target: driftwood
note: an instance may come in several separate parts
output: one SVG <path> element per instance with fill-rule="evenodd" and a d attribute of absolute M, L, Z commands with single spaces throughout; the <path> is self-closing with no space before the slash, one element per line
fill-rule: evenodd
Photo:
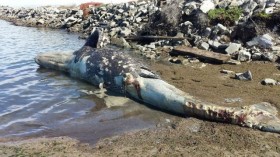
<path fill-rule="evenodd" d="M 131 36 L 124 39 L 129 40 L 137 41 L 150 40 L 176 40 L 178 41 L 186 39 L 188 38 L 184 37 L 178 37 L 162 36 Z"/>
<path fill-rule="evenodd" d="M 193 48 L 184 46 L 179 46 L 177 47 L 176 47 L 172 50 L 174 51 L 179 55 L 186 55 L 195 56 L 199 58 L 208 60 L 219 63 L 225 63 L 230 60 L 231 57 L 228 55 L 217 53 L 209 51 L 198 49 Z"/>

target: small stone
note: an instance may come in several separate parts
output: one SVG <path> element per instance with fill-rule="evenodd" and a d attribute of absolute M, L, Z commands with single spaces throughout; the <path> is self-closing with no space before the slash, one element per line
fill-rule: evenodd
<path fill-rule="evenodd" d="M 226 98 L 225 101 L 227 103 L 241 103 L 242 101 L 242 99 L 240 98 Z"/>
<path fill-rule="evenodd" d="M 210 0 L 205 0 L 201 3 L 200 10 L 204 13 L 206 13 L 210 10 L 215 9 L 215 4 Z"/>
<path fill-rule="evenodd" d="M 230 55 L 235 53 L 236 52 L 241 48 L 241 44 L 235 43 L 230 43 L 228 47 L 227 47 L 225 51 L 226 51 L 226 53 Z"/>
<path fill-rule="evenodd" d="M 122 9 L 118 9 L 117 12 L 118 13 L 120 14 L 124 12 L 124 10 Z"/>
<path fill-rule="evenodd" d="M 156 47 L 154 43 L 150 43 L 152 44 L 146 45 L 146 47 L 151 49 L 155 49 Z"/>
<path fill-rule="evenodd" d="M 241 50 L 240 52 L 239 50 L 238 60 L 242 62 L 249 61 L 251 58 L 251 53 L 245 50 Z"/>
<path fill-rule="evenodd" d="M 182 62 L 180 59 L 176 58 L 169 58 L 169 62 L 176 64 L 181 64 Z"/>
<path fill-rule="evenodd" d="M 252 60 L 261 60 L 262 56 L 262 54 L 260 53 L 254 53 L 252 56 Z"/>
<path fill-rule="evenodd" d="M 228 32 L 227 26 L 226 28 L 224 25 L 223 25 L 219 23 L 218 25 L 217 23 L 217 28 L 218 28 L 220 32 L 224 33 Z"/>
<path fill-rule="evenodd" d="M 271 47 L 272 51 L 280 51 L 280 46 L 273 46 Z"/>
<path fill-rule="evenodd" d="M 273 41 L 272 43 L 273 38 L 268 34 L 264 34 L 264 35 L 253 38 L 252 40 L 246 43 L 248 47 L 257 46 L 261 47 L 262 48 L 271 48 L 273 45 Z"/>
<path fill-rule="evenodd" d="M 211 32 L 211 28 L 207 27 L 205 30 L 203 35 L 206 37 L 210 36 Z"/>
<path fill-rule="evenodd" d="M 221 73 L 228 74 L 234 74 L 235 72 L 230 70 L 226 70 L 224 69 L 220 71 Z"/>
<path fill-rule="evenodd" d="M 189 62 L 192 63 L 199 63 L 200 62 L 199 59 L 195 58 L 189 58 Z"/>
<path fill-rule="evenodd" d="M 209 49 L 209 44 L 205 42 L 202 42 L 199 46 L 200 49 L 207 50 Z"/>
<path fill-rule="evenodd" d="M 252 80 L 252 73 L 249 71 L 247 71 L 243 73 L 237 73 L 235 74 L 235 78 L 239 80 Z"/>
<path fill-rule="evenodd" d="M 45 23 L 44 19 L 39 19 L 37 22 L 37 26 L 39 24 L 43 25 Z"/>
<path fill-rule="evenodd" d="M 266 60 L 273 62 L 276 62 L 278 60 L 278 56 L 276 54 L 267 52 L 268 53 L 263 53 L 262 56 L 263 59 Z"/>
<path fill-rule="evenodd" d="M 122 47 L 127 48 L 131 48 L 131 47 L 125 39 L 121 37 L 122 38 L 111 38 L 111 44 L 112 44 Z"/>
<path fill-rule="evenodd" d="M 142 18 L 141 17 L 137 17 L 135 20 L 136 23 L 138 23 L 142 21 Z"/>
<path fill-rule="evenodd" d="M 220 43 L 217 41 L 209 40 L 208 42 L 211 47 L 215 49 L 218 49 L 221 44 L 222 43 Z"/>
<path fill-rule="evenodd" d="M 268 7 L 270 8 L 267 8 L 263 11 L 267 14 L 272 14 L 274 10 L 274 7 Z"/>
<path fill-rule="evenodd" d="M 266 85 L 276 85 L 279 83 L 275 80 L 270 78 L 267 78 L 263 80 L 262 79 L 261 84 Z"/>
<path fill-rule="evenodd" d="M 131 30 L 125 27 L 123 27 L 120 32 L 119 34 L 122 36 L 129 36 L 131 32 Z"/>

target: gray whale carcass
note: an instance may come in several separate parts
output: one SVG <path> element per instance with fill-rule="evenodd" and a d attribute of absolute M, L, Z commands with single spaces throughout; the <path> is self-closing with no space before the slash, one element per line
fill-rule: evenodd
<path fill-rule="evenodd" d="M 86 81 L 96 86 L 103 87 L 109 90 L 124 93 L 135 99 L 163 110 L 186 116 L 193 116 L 208 120 L 230 123 L 266 131 L 280 133 L 280 121 L 277 109 L 270 104 L 265 102 L 248 106 L 238 107 L 226 107 L 200 101 L 164 81 L 157 75 L 150 70 L 128 52 L 123 52 L 116 49 L 108 48 L 98 48 L 101 36 L 101 32 L 96 29 L 88 39 L 85 45 L 80 49 L 72 53 L 42 53 L 35 57 L 35 62 L 42 67 L 67 72 L 72 76 Z"/>

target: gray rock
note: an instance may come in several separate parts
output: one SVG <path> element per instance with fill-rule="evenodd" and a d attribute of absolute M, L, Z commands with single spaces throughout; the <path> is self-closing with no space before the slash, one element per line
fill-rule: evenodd
<path fill-rule="evenodd" d="M 215 49 L 218 49 L 221 44 L 222 43 L 220 43 L 217 41 L 209 40 L 208 42 L 211 47 Z"/>
<path fill-rule="evenodd" d="M 270 8 L 267 8 L 263 11 L 267 14 L 272 14 L 274 10 L 274 7 L 268 7 Z"/>
<path fill-rule="evenodd" d="M 261 60 L 262 56 L 262 54 L 260 53 L 254 53 L 252 56 L 252 60 Z"/>
<path fill-rule="evenodd" d="M 131 48 L 131 47 L 125 39 L 121 37 L 122 38 L 111 38 L 111 44 L 112 44 L 122 47 L 127 48 Z"/>
<path fill-rule="evenodd" d="M 235 74 L 235 72 L 230 70 L 226 70 L 224 69 L 220 71 L 221 73 L 228 74 Z"/>
<path fill-rule="evenodd" d="M 217 23 L 217 27 L 220 33 L 221 32 L 223 34 L 228 32 L 227 26 L 226 28 L 224 25 L 223 25 L 219 23 L 218 25 Z"/>
<path fill-rule="evenodd" d="M 39 25 L 37 24 L 44 25 L 45 22 L 44 19 L 39 19 L 36 24 Z"/>
<path fill-rule="evenodd" d="M 131 30 L 125 27 L 122 27 L 119 34 L 122 36 L 129 36 L 131 34 Z"/>
<path fill-rule="evenodd" d="M 215 4 L 211 1 L 213 0 L 204 0 L 201 4 L 200 9 L 203 13 L 207 13 L 209 10 L 214 9 L 215 9 Z"/>
<path fill-rule="evenodd" d="M 268 34 L 264 34 L 264 35 L 253 38 L 252 40 L 246 43 L 248 47 L 257 46 L 261 47 L 262 48 L 271 48 L 273 45 L 273 41 L 272 43 L 273 38 Z"/>
<path fill-rule="evenodd" d="M 142 21 L 142 18 L 141 17 L 137 17 L 135 20 L 136 23 L 138 23 Z"/>
<path fill-rule="evenodd" d="M 267 85 L 276 85 L 279 83 L 275 80 L 270 78 L 266 78 L 260 82 L 262 83 L 260 84 Z"/>
<path fill-rule="evenodd" d="M 200 49 L 207 50 L 209 49 L 209 44 L 205 42 L 202 42 L 199 46 Z"/>
<path fill-rule="evenodd" d="M 211 28 L 209 27 L 207 27 L 204 32 L 203 36 L 208 37 L 210 36 L 211 32 Z"/>
<path fill-rule="evenodd" d="M 249 61 L 251 58 L 251 53 L 245 50 L 241 50 L 240 52 L 239 50 L 238 60 L 242 62 Z"/>
<path fill-rule="evenodd" d="M 280 51 L 280 46 L 273 46 L 271 47 L 272 51 Z"/>
<path fill-rule="evenodd" d="M 276 54 L 267 52 L 268 53 L 263 53 L 262 56 L 263 59 L 266 60 L 273 62 L 274 62 L 278 60 L 278 56 Z"/>
<path fill-rule="evenodd" d="M 241 49 L 241 44 L 235 43 L 230 43 L 228 47 L 225 49 L 226 53 L 230 55 L 238 51 L 239 51 L 240 47 Z"/>
<path fill-rule="evenodd" d="M 241 103 L 242 101 L 242 99 L 240 98 L 226 98 L 225 101 L 227 103 Z"/>
<path fill-rule="evenodd" d="M 243 73 L 237 73 L 235 74 L 235 78 L 239 80 L 252 80 L 252 73 L 249 71 L 247 71 Z"/>
<path fill-rule="evenodd" d="M 146 45 L 146 47 L 151 49 L 155 49 L 156 47 L 154 43 L 150 43 L 152 44 Z"/>

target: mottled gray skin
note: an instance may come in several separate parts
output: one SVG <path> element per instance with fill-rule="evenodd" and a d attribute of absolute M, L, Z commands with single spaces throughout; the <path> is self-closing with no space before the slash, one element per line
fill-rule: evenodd
<path fill-rule="evenodd" d="M 43 53 L 38 55 L 35 60 L 41 67 L 68 72 L 71 76 L 82 79 L 93 84 L 93 85 L 108 88 L 106 89 L 122 93 L 126 93 L 131 97 L 139 100 L 145 103 L 173 113 L 188 116 L 193 116 L 209 120 L 225 122 L 258 129 L 265 131 L 280 133 L 280 121 L 277 109 L 272 105 L 268 103 L 261 103 L 253 105 L 240 107 L 230 107 L 220 106 L 200 101 L 162 80 L 155 74 L 143 66 L 141 62 L 131 56 L 129 52 L 124 52 L 116 49 L 102 48 L 98 49 L 98 43 L 100 43 L 100 33 L 96 30 L 89 38 L 85 45 L 79 50 L 72 53 Z"/>
<path fill-rule="evenodd" d="M 99 49 L 93 48 L 89 46 L 83 46 L 82 48 L 74 53 L 75 56 L 71 66 L 75 66 L 78 64 L 84 65 L 86 72 L 80 72 L 78 77 L 83 76 L 83 79 L 99 87 L 102 83 L 102 86 L 110 90 L 113 90 L 117 92 L 124 92 L 125 84 L 123 84 L 123 78 L 128 77 L 125 75 L 131 74 L 134 78 L 141 77 L 153 78 L 156 79 L 160 77 L 150 71 L 140 62 L 136 59 L 130 56 L 129 52 L 125 51 L 118 51 L 118 49 L 115 50 L 111 48 L 103 48 Z M 69 73 L 77 76 L 76 72 L 72 72 Z"/>

